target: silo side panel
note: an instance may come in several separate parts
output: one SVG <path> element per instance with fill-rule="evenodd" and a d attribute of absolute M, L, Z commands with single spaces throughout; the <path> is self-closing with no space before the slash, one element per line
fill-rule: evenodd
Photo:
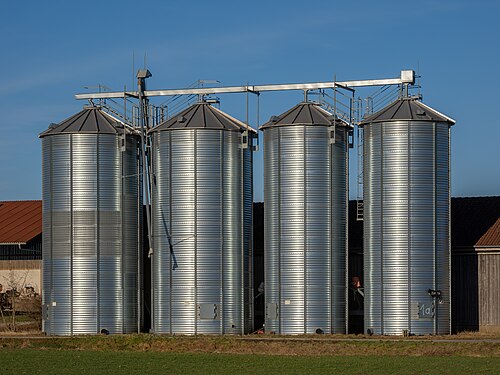
<path fill-rule="evenodd" d="M 344 279 L 345 275 L 333 274 L 332 270 L 337 266 L 345 267 L 345 252 L 343 260 L 338 259 L 343 255 L 332 248 L 335 237 L 339 234 L 334 220 L 343 213 L 333 211 L 333 202 L 337 202 L 340 195 L 345 201 L 345 188 L 339 191 L 334 188 L 342 182 L 335 173 L 338 166 L 342 170 L 341 164 L 334 167 L 332 161 L 337 155 L 338 147 L 330 143 L 330 129 L 325 126 L 304 126 L 302 130 L 304 163 L 303 167 L 304 183 L 302 199 L 304 203 L 304 214 L 303 250 L 305 254 L 304 263 L 305 275 L 305 321 L 304 333 L 315 333 L 317 328 L 329 334 L 333 322 L 340 318 L 332 314 L 334 308 L 345 308 L 345 300 L 340 301 L 341 306 L 335 306 L 334 297 L 345 296 L 343 289 L 345 285 Z"/>
<path fill-rule="evenodd" d="M 383 208 L 382 212 L 383 256 L 383 309 L 384 333 L 389 334 L 401 334 L 403 329 L 407 329 L 409 318 L 408 314 L 409 298 L 408 294 L 409 282 L 407 274 L 409 247 L 407 232 L 409 227 L 408 208 L 409 201 L 408 192 L 409 183 L 408 178 L 408 126 L 406 122 L 396 122 L 389 125 L 384 124 L 382 131 L 383 162 L 381 166 L 382 180 L 382 202 Z"/>
<path fill-rule="evenodd" d="M 105 137 L 101 135 L 98 141 L 99 153 L 98 182 L 98 209 L 97 213 L 98 239 L 97 247 L 99 281 L 98 291 L 99 295 L 99 324 L 98 331 L 106 329 L 111 333 L 122 333 L 126 324 L 125 317 L 125 298 L 135 298 L 135 293 L 125 287 L 125 282 L 127 252 L 124 241 L 124 234 L 128 231 L 133 231 L 134 228 L 122 227 L 122 210 L 124 209 L 122 201 L 122 153 L 120 149 L 120 138 L 115 136 Z"/>
<path fill-rule="evenodd" d="M 241 334 L 245 332 L 244 319 L 245 275 L 243 269 L 245 265 L 244 257 L 247 250 L 244 245 L 243 182 L 243 165 L 240 133 L 236 131 L 224 131 L 212 129 L 180 129 L 153 133 L 155 150 L 154 167 L 156 182 L 154 189 L 153 214 L 155 250 L 154 265 L 154 331 L 158 333 L 197 334 L 219 334 L 228 333 Z"/>
<path fill-rule="evenodd" d="M 278 308 L 281 300 L 280 283 L 281 268 L 280 261 L 280 246 L 281 242 L 280 227 L 280 188 L 279 184 L 280 178 L 280 151 L 281 147 L 280 142 L 280 128 L 264 130 L 264 190 L 265 211 L 264 220 L 264 244 L 265 250 L 264 254 L 265 288 L 265 301 L 266 305 L 265 326 L 266 332 L 280 332 L 280 312 Z"/>
<path fill-rule="evenodd" d="M 122 153 L 120 136 L 112 134 L 63 134 L 46 136 L 42 141 L 47 155 L 44 162 L 44 184 L 49 190 L 44 193 L 44 224 L 50 234 L 44 245 L 51 252 L 44 255 L 44 270 L 50 280 L 49 300 L 45 298 L 48 314 L 45 324 L 47 334 L 55 335 L 94 334 L 105 328 L 111 333 L 137 332 L 137 257 L 138 235 L 137 206 L 138 195 L 135 191 L 135 212 L 122 210 L 122 163 L 137 165 L 136 148 L 132 146 Z M 130 215 L 130 219 L 135 221 L 135 227 L 123 227 L 123 213 Z M 129 256 L 130 249 L 125 246 L 125 232 L 133 246 L 133 254 Z M 129 273 L 124 269 L 129 266 Z"/>
<path fill-rule="evenodd" d="M 364 140 L 365 268 L 365 328 L 374 330 L 376 334 L 402 335 L 404 330 L 414 334 L 449 333 L 449 250 L 448 239 L 449 227 L 448 124 L 425 121 L 392 121 L 383 123 L 370 124 L 364 127 Z M 429 295 L 429 290 L 441 291 L 444 297 L 440 300 Z"/>
<path fill-rule="evenodd" d="M 346 132 L 342 129 L 337 129 L 338 140 L 331 139 L 333 129 L 326 126 L 293 125 L 271 127 L 264 129 L 265 239 L 266 330 L 282 334 L 293 334 L 314 333 L 319 329 L 324 332 L 345 333 L 345 266 L 346 226 Z"/>
<path fill-rule="evenodd" d="M 50 305 L 52 298 L 52 212 L 51 208 L 52 202 L 51 198 L 52 194 L 52 143 L 50 138 L 42 140 L 42 220 L 43 224 L 42 235 L 42 249 L 43 253 L 42 262 L 42 283 L 43 287 L 42 292 L 42 333 L 51 334 L 51 321 L 48 319 L 50 315 Z"/>
<path fill-rule="evenodd" d="M 408 266 L 409 280 L 409 294 L 411 298 L 411 304 L 409 308 L 410 319 L 408 327 L 410 332 L 434 334 L 434 322 L 432 318 L 423 316 L 421 309 L 426 309 L 433 306 L 433 298 L 428 294 L 428 289 L 435 289 L 435 281 L 437 269 L 436 256 L 438 251 L 435 234 L 436 228 L 435 206 L 436 198 L 435 148 L 434 124 L 429 122 L 418 123 L 412 122 L 408 145 L 409 163 L 408 167 L 409 191 L 409 198 L 408 215 L 410 219 L 410 225 L 407 232 L 410 249 Z"/>
<path fill-rule="evenodd" d="M 51 260 L 52 282 L 51 301 L 49 301 L 49 317 L 50 335 L 72 335 L 72 253 L 71 202 L 72 193 L 71 184 L 71 136 L 60 135 L 45 138 L 42 142 L 49 142 L 51 146 L 51 155 L 52 169 L 50 173 L 51 185 L 51 208 L 52 234 L 51 238 L 52 242 L 52 256 Z M 44 242 L 44 249 L 49 247 Z"/>
<path fill-rule="evenodd" d="M 221 139 L 219 147 L 222 147 L 221 157 L 218 162 L 222 169 L 219 177 L 222 182 L 221 191 L 221 201 L 218 209 L 222 214 L 221 220 L 218 224 L 222 235 L 221 242 L 222 253 L 220 255 L 222 268 L 218 279 L 222 274 L 222 303 L 220 307 L 222 311 L 221 333 L 236 334 L 245 334 L 244 327 L 245 264 L 249 261 L 245 261 L 244 226 L 244 210 L 243 157 L 241 143 L 241 136 L 239 132 L 225 132 L 219 132 Z"/>
<path fill-rule="evenodd" d="M 383 265 L 382 236 L 382 213 L 383 203 L 381 198 L 382 194 L 382 179 L 381 168 L 383 156 L 382 151 L 382 126 L 365 126 L 363 129 L 363 139 L 364 169 L 363 171 L 364 183 L 363 189 L 364 193 L 364 270 L 364 286 L 365 295 L 364 299 L 365 315 L 365 330 L 371 329 L 374 333 L 378 334 L 382 333 L 384 322 L 382 319 L 382 311 L 384 304 L 382 291 L 383 279 L 382 269 Z"/>
<path fill-rule="evenodd" d="M 305 263 L 304 258 L 306 253 L 304 232 L 305 224 L 304 199 L 306 187 L 304 183 L 305 181 L 304 127 L 298 126 L 282 127 L 280 131 L 280 179 L 278 183 L 280 190 L 280 220 L 278 224 L 280 228 L 280 287 L 281 297 L 280 304 L 281 334 L 296 334 L 305 333 L 305 293 L 307 289 L 305 276 Z"/>
<path fill-rule="evenodd" d="M 230 290 L 234 293 L 234 287 L 240 287 L 236 290 L 241 291 L 241 285 L 232 285 L 233 280 L 230 275 L 233 270 L 231 262 L 237 260 L 230 255 L 239 256 L 241 250 L 237 246 L 237 239 L 231 236 L 231 229 L 236 231 L 241 230 L 241 222 L 232 222 L 232 215 L 228 215 L 228 227 L 223 227 L 222 222 L 224 213 L 223 208 L 223 197 L 222 180 L 224 164 L 221 159 L 224 151 L 224 135 L 219 131 L 208 130 L 204 131 L 194 130 L 195 138 L 196 167 L 195 180 L 195 277 L 196 296 L 195 300 L 199 310 L 199 315 L 196 320 L 196 333 L 220 334 L 222 321 L 228 319 L 229 307 L 222 303 L 225 296 L 232 303 Z M 204 308 L 216 310 L 207 314 L 203 311 Z M 231 176 L 224 175 L 224 179 L 231 183 Z M 222 284 L 228 288 L 226 296 L 224 293 Z M 227 232 L 228 237 L 224 238 Z M 235 254 L 235 249 L 239 254 Z"/>

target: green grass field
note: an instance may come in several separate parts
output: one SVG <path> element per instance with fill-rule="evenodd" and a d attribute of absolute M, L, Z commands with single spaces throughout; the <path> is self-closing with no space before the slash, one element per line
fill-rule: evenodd
<path fill-rule="evenodd" d="M 33 337 L 7 336 L 0 338 L 0 375 L 15 374 L 199 374 L 338 374 L 451 374 L 455 375 L 500 374 L 500 343 L 497 337 L 465 336 L 473 340 L 447 341 L 451 336 L 398 339 L 381 337 L 362 338 L 328 335 L 300 337 L 254 336 L 243 337 L 231 336 L 165 336 L 141 334 L 133 335 L 88 336 L 59 338 L 38 336 Z"/>
<path fill-rule="evenodd" d="M 171 374 L 325 374 L 479 374 L 500 374 L 500 358 L 450 357 L 407 357 L 385 356 L 290 356 L 188 353 L 133 352 L 83 351 L 68 350 L 2 349 L 0 353 L 1 374 Z"/>

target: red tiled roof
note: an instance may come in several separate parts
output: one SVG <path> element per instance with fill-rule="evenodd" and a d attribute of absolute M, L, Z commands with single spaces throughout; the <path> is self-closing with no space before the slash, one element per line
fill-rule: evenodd
<path fill-rule="evenodd" d="M 26 243 L 38 235 L 42 233 L 42 201 L 38 200 L 34 201 L 0 201 L 0 244 L 9 244 Z"/>
<path fill-rule="evenodd" d="M 476 247 L 500 247 L 500 216 L 496 221 L 484 234 L 478 241 L 475 246 Z"/>

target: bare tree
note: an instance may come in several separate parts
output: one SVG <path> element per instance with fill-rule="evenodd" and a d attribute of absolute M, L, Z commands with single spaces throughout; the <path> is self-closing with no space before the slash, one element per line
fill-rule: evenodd
<path fill-rule="evenodd" d="M 10 269 L 8 276 L 3 277 L 5 281 L 6 290 L 3 296 L 4 303 L 1 309 L 2 311 L 2 318 L 8 330 L 12 331 L 16 331 L 16 318 L 18 297 L 20 296 L 25 284 L 27 277 L 29 273 L 29 270 L 23 271 L 17 271 Z M 11 316 L 10 323 L 6 321 L 4 314 L 4 310 L 9 309 L 11 312 Z"/>
<path fill-rule="evenodd" d="M 4 313 L 4 309 L 6 308 L 7 302 L 7 298 L 6 294 L 3 290 L 3 286 L 4 285 L 0 284 L 0 314 L 4 325 L 7 327 L 7 322 Z"/>

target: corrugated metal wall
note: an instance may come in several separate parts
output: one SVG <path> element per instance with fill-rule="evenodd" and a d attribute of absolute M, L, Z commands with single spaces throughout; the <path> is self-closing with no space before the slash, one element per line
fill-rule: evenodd
<path fill-rule="evenodd" d="M 344 128 L 337 127 L 335 143 L 330 143 L 331 129 L 327 126 L 314 126 L 294 125 L 268 128 L 264 130 L 264 169 L 265 229 L 265 267 L 266 331 L 287 334 L 315 333 L 318 328 L 327 333 L 344 333 L 346 328 L 345 261 L 346 241 L 346 190 L 347 136 Z"/>
<path fill-rule="evenodd" d="M 154 244 L 153 267 L 153 330 L 157 333 L 188 334 L 243 334 L 252 329 L 252 306 L 251 237 L 252 213 L 251 148 L 242 149 L 242 134 L 238 131 L 203 129 L 177 129 L 153 132 L 153 171 L 155 178 L 153 194 L 153 240 Z"/>
<path fill-rule="evenodd" d="M 364 213 L 365 329 L 371 329 L 377 334 L 402 334 L 403 329 L 415 334 L 444 334 L 450 331 L 449 245 L 449 124 L 420 121 L 390 121 L 364 125 Z M 441 291 L 442 297 L 440 302 L 428 294 L 429 289 Z"/>
<path fill-rule="evenodd" d="M 0 245 L 0 260 L 40 260 L 42 257 L 42 235 L 39 235 L 30 241 L 26 244 L 20 246 L 18 245 Z"/>
<path fill-rule="evenodd" d="M 137 141 L 135 137 L 127 137 L 125 153 L 121 149 L 122 136 L 105 134 L 63 134 L 44 137 L 42 141 L 43 167 L 43 273 L 44 332 L 51 335 L 96 334 L 105 329 L 112 333 L 138 332 L 138 253 L 142 251 L 140 241 L 140 228 L 141 212 L 139 198 L 141 189 L 138 176 Z"/>

